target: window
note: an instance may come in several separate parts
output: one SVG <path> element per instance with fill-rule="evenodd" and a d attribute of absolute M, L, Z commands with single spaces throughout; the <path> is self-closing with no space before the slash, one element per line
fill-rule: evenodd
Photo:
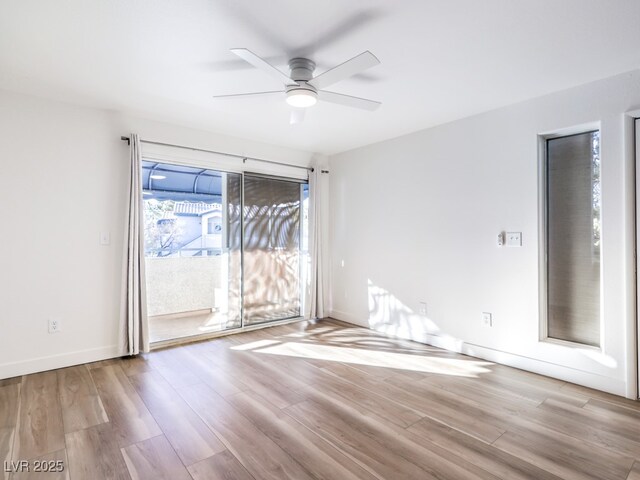
<path fill-rule="evenodd" d="M 601 303 L 600 272 L 600 210 L 601 200 L 600 177 L 600 135 L 598 130 L 573 135 L 546 139 L 545 178 L 545 229 L 546 317 L 547 325 L 546 334 L 548 338 L 595 346 L 600 346 L 600 307 Z"/>

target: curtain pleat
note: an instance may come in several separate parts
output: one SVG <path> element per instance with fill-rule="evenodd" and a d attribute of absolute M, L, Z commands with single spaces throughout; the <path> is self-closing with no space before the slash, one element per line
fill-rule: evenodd
<path fill-rule="evenodd" d="M 121 354 L 126 355 L 133 355 L 149 351 L 149 333 L 147 313 L 144 259 L 143 210 L 141 171 L 142 156 L 139 136 L 131 133 L 130 140 L 130 179 L 128 201 L 128 217 L 125 245 L 125 259 L 123 289 L 123 306 L 121 314 Z"/>
<path fill-rule="evenodd" d="M 324 307 L 325 302 L 324 281 L 324 276 L 322 259 L 323 243 L 323 236 L 322 221 L 324 212 L 322 212 L 322 183 L 324 180 L 321 172 L 319 168 L 315 168 L 313 172 L 310 172 L 309 181 L 309 234 L 310 276 L 309 313 L 308 311 L 309 318 L 324 318 L 325 314 Z"/>

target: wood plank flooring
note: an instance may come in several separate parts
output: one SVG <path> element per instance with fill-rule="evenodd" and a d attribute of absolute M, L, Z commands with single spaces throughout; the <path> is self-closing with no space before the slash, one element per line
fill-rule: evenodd
<path fill-rule="evenodd" d="M 640 403 L 630 400 L 417 343 L 389 338 L 371 331 L 332 320 L 284 325 L 158 351 L 132 358 L 115 359 L 0 381 L 0 459 L 4 466 L 0 480 L 37 479 L 94 480 L 107 479 L 341 480 L 452 479 L 555 480 L 559 479 L 640 480 Z M 62 462 L 65 470 L 46 473 L 33 472 L 36 462 Z M 30 471 L 18 468 L 19 461 L 29 461 Z"/>

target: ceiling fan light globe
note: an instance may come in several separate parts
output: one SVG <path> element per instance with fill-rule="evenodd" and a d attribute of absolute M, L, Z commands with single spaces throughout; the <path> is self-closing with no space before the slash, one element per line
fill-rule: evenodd
<path fill-rule="evenodd" d="M 313 106 L 317 103 L 317 94 L 311 90 L 303 89 L 294 89 L 287 92 L 287 96 L 286 100 L 289 105 L 293 107 L 300 108 L 305 108 Z"/>

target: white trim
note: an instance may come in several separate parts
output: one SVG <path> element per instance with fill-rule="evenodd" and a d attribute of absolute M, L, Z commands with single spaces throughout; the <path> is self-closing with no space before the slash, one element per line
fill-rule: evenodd
<path fill-rule="evenodd" d="M 626 203 L 632 206 L 629 221 L 632 226 L 628 235 L 632 240 L 633 272 L 626 272 L 627 276 L 632 276 L 625 284 L 633 283 L 627 293 L 630 298 L 627 302 L 627 307 L 631 312 L 628 316 L 631 320 L 627 326 L 627 353 L 626 357 L 627 369 L 627 397 L 640 398 L 640 356 L 638 350 L 640 343 L 640 319 L 637 314 L 640 310 L 640 284 L 637 280 L 637 274 L 640 264 L 638 260 L 638 255 L 640 235 L 640 194 L 640 141 L 637 140 L 640 136 L 640 110 L 625 112 L 625 146 L 627 150 L 626 175 L 628 179 L 626 186 Z"/>
<path fill-rule="evenodd" d="M 107 346 L 48 356 L 34 358 L 23 361 L 0 364 L 0 379 L 8 378 L 61 368 L 113 358 L 120 357 L 120 353 L 117 345 Z"/>
<path fill-rule="evenodd" d="M 621 396 L 626 396 L 627 390 L 627 383 L 623 380 L 616 379 L 569 367 L 524 356 L 485 347 L 462 341 L 452 342 L 444 337 L 431 334 L 427 334 L 424 340 L 412 338 L 410 340 L 430 345 L 451 351 L 524 370 L 576 384 Z M 370 328 L 366 321 L 344 312 L 334 310 L 330 313 L 330 317 L 355 325 L 366 328 Z"/>
<path fill-rule="evenodd" d="M 596 346 L 560 339 L 555 338 L 546 336 L 547 337 L 540 340 L 540 342 L 552 344 L 557 345 L 568 348 L 578 348 L 582 350 L 591 350 L 605 354 L 604 350 L 602 346 Z"/>
<path fill-rule="evenodd" d="M 574 125 L 567 127 L 556 129 L 549 131 L 540 133 L 537 135 L 545 140 L 557 138 L 561 138 L 566 136 L 570 136 L 596 130 L 601 131 L 601 121 L 596 121 L 588 122 L 578 125 Z"/>
<path fill-rule="evenodd" d="M 547 158 L 547 139 L 551 137 L 544 135 L 538 135 L 538 179 L 537 183 L 538 191 L 538 308 L 539 336 L 538 340 L 542 342 L 548 338 L 547 297 L 547 242 L 546 235 L 547 231 L 546 224 L 547 217 L 546 208 L 546 200 L 547 174 L 546 170 Z"/>

